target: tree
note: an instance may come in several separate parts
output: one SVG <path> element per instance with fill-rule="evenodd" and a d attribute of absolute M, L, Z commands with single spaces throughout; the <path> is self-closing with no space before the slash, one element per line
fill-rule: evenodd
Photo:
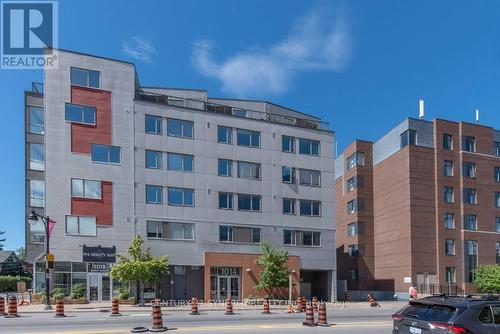
<path fill-rule="evenodd" d="M 17 249 L 16 254 L 19 259 L 19 260 L 24 261 L 26 259 L 26 255 L 25 248 L 23 247 L 21 247 Z"/>
<path fill-rule="evenodd" d="M 168 257 L 166 256 L 155 257 L 151 254 L 149 249 L 143 250 L 142 245 L 144 242 L 140 236 L 136 236 L 128 248 L 129 257 L 118 255 L 118 263 L 113 266 L 110 272 L 111 277 L 121 282 L 132 282 L 139 285 L 139 295 L 140 305 L 144 306 L 144 289 L 145 283 L 155 283 L 159 281 L 161 273 L 167 271 L 168 267 Z"/>
<path fill-rule="evenodd" d="M 500 266 L 495 264 L 491 264 L 489 265 L 481 265 L 475 269 L 474 274 L 475 274 L 474 283 L 479 292 L 486 293 L 500 293 Z"/>
<path fill-rule="evenodd" d="M 274 296 L 278 295 L 277 291 L 279 288 L 288 286 L 288 277 L 290 272 L 287 266 L 287 263 L 289 255 L 288 251 L 276 248 L 268 242 L 264 242 L 261 246 L 262 255 L 258 257 L 255 261 L 256 264 L 263 266 L 263 270 L 261 272 L 258 283 L 256 286 L 257 290 L 266 290 L 270 295 Z"/>
<path fill-rule="evenodd" d="M 4 246 L 4 242 L 7 240 L 4 238 L 0 238 L 0 251 L 3 250 Z M 5 232 L 5 231 L 0 231 L 0 236 L 6 233 Z"/>

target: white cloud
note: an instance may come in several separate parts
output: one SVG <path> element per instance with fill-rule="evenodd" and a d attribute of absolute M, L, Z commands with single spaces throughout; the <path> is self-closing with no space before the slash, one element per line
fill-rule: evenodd
<path fill-rule="evenodd" d="M 152 42 L 143 37 L 138 36 L 134 36 L 128 41 L 124 41 L 122 47 L 122 51 L 127 55 L 131 57 L 144 62 L 151 63 L 152 61 L 152 57 L 157 53 L 155 48 Z"/>
<path fill-rule="evenodd" d="M 286 38 L 266 48 L 260 48 L 254 47 L 231 56 L 220 62 L 213 60 L 213 44 L 206 40 L 201 40 L 194 43 L 192 58 L 195 68 L 203 75 L 220 81 L 224 92 L 242 97 L 254 94 L 261 94 L 265 93 L 278 94 L 286 92 L 290 84 L 298 73 L 310 71 L 328 71 L 339 72 L 343 70 L 350 60 L 351 48 L 350 28 L 343 15 L 332 13 L 330 8 L 316 8 L 310 12 L 296 20 L 290 33 Z"/>

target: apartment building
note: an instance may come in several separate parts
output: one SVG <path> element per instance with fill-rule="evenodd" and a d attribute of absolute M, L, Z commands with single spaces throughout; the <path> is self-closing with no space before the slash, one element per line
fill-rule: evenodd
<path fill-rule="evenodd" d="M 430 121 L 408 118 L 374 143 L 357 139 L 336 160 L 336 207 L 338 230 L 337 237 L 338 279 L 346 282 L 346 289 L 364 298 L 366 291 L 376 290 L 382 296 L 389 297 L 395 294 L 407 297 L 410 284 L 417 285 L 422 292 L 438 292 L 473 291 L 473 270 L 480 264 L 500 263 L 500 131 L 486 126 L 437 119 Z"/>
<path fill-rule="evenodd" d="M 169 255 L 170 267 L 157 286 L 148 286 L 146 297 L 158 296 L 166 300 L 185 300 L 194 296 L 204 300 L 241 299 L 266 293 L 254 289 L 261 270 L 254 262 L 259 255 L 261 242 L 267 241 L 290 252 L 289 264 L 294 295 L 316 296 L 330 300 L 336 297 L 334 174 L 334 133 L 319 118 L 265 101 L 211 98 L 205 90 L 147 87 L 140 84 L 134 64 L 59 49 L 58 68 L 45 71 L 43 87 L 26 92 L 26 215 L 33 210 L 56 221 L 50 240 L 50 250 L 55 256 L 55 267 L 51 274 L 51 285 L 69 290 L 79 284 L 84 285 L 89 301 L 107 301 L 123 284 L 108 277 L 117 254 L 125 255 L 128 246 L 135 235 L 140 235 L 154 255 Z M 34 288 L 37 292 L 44 288 L 44 244 L 43 225 L 26 223 L 26 246 L 28 259 L 35 262 Z"/>

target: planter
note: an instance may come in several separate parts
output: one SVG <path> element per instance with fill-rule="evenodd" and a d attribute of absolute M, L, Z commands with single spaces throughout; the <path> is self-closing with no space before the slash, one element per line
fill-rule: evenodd
<path fill-rule="evenodd" d="M 66 299 L 64 300 L 64 304 L 87 304 L 87 302 L 86 298 L 82 298 L 80 299 Z"/>
<path fill-rule="evenodd" d="M 133 297 L 125 300 L 119 299 L 118 302 L 119 304 L 126 305 L 135 305 L 136 303 L 135 297 L 134 299 Z"/>

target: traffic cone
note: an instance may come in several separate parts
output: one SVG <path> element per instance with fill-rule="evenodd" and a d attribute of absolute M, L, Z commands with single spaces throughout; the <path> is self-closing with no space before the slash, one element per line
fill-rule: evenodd
<path fill-rule="evenodd" d="M 119 311 L 119 300 L 117 298 L 113 298 L 112 301 L 111 312 L 110 316 L 121 316 L 120 312 Z"/>
<path fill-rule="evenodd" d="M 305 312 L 306 310 L 307 298 L 306 300 L 305 296 L 302 296 L 301 300 L 301 304 L 302 312 Z"/>
<path fill-rule="evenodd" d="M 5 311 L 5 300 L 3 296 L 0 296 L 0 316 L 2 316 L 6 314 Z"/>
<path fill-rule="evenodd" d="M 228 315 L 233 315 L 233 309 L 232 302 L 231 298 L 227 298 L 226 301 L 226 310 L 225 314 Z"/>
<path fill-rule="evenodd" d="M 197 298 L 193 297 L 191 300 L 191 315 L 199 315 L 200 313 L 198 311 L 198 302 Z"/>
<path fill-rule="evenodd" d="M 304 322 L 303 323 L 304 326 L 316 326 L 316 324 L 314 321 L 314 312 L 311 304 L 309 302 L 306 307 L 306 318 Z"/>
<path fill-rule="evenodd" d="M 302 312 L 302 299 L 299 295 L 296 300 L 297 312 Z"/>
<path fill-rule="evenodd" d="M 330 326 L 327 321 L 326 306 L 326 304 L 324 303 L 320 303 L 319 306 L 318 320 L 317 325 L 320 326 L 328 327 Z"/>
<path fill-rule="evenodd" d="M 381 306 L 377 303 L 375 298 L 373 294 L 368 294 L 368 301 L 370 306 L 373 307 L 379 307 Z"/>
<path fill-rule="evenodd" d="M 159 304 L 153 304 L 152 309 L 153 327 L 149 329 L 149 331 L 154 332 L 160 332 L 167 331 L 167 328 L 163 326 L 163 322 L 162 317 L 161 308 Z"/>
<path fill-rule="evenodd" d="M 8 318 L 12 318 L 19 317 L 18 313 L 17 312 L 17 300 L 15 297 L 11 297 L 8 302 L 8 311 L 6 316 L 4 317 Z"/>
<path fill-rule="evenodd" d="M 345 291 L 344 296 L 344 302 L 350 302 L 350 295 L 349 291 Z"/>
<path fill-rule="evenodd" d="M 269 301 L 266 299 L 265 298 L 263 305 L 263 310 L 262 314 L 270 314 L 271 312 L 270 313 L 270 308 Z"/>
<path fill-rule="evenodd" d="M 64 310 L 64 301 L 62 299 L 58 299 L 56 302 L 56 312 L 55 316 L 56 318 L 65 317 Z"/>
<path fill-rule="evenodd" d="M 312 297 L 312 301 L 313 311 L 318 312 L 318 301 L 317 297 Z"/>

